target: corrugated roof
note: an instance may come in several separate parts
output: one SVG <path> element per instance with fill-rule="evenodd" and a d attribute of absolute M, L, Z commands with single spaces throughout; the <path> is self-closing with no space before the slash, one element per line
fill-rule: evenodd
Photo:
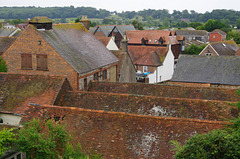
<path fill-rule="evenodd" d="M 79 73 L 83 73 L 88 72 L 101 67 L 114 63 L 118 62 L 118 58 L 114 55 L 99 41 L 91 33 L 87 33 L 82 27 L 84 27 L 79 23 L 72 24 L 63 24 L 53 25 L 53 30 L 38 31 L 42 36 L 74 69 Z"/>
<path fill-rule="evenodd" d="M 213 43 L 211 45 L 216 51 L 220 56 L 234 56 L 236 52 L 237 52 L 239 48 L 237 44 L 232 40 L 228 40 L 230 41 L 224 41 Z"/>
<path fill-rule="evenodd" d="M 16 37 L 0 37 L 0 55 L 8 49 L 16 39 Z"/>
<path fill-rule="evenodd" d="M 218 84 L 231 85 L 240 85 L 240 57 L 232 56 L 214 56 L 184 55 L 180 55 L 177 65 L 177 66 L 173 75 L 172 81 L 179 82 L 183 82 L 204 83 Z"/>
<path fill-rule="evenodd" d="M 176 34 L 180 36 L 189 36 L 187 35 L 196 36 L 208 36 L 208 32 L 204 30 L 176 30 Z"/>

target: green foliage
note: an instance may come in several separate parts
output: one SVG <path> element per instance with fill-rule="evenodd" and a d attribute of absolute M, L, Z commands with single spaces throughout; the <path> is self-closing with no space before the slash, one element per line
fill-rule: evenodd
<path fill-rule="evenodd" d="M 2 58 L 1 56 L 0 59 L 0 72 L 7 72 L 7 68 L 6 63 Z"/>
<path fill-rule="evenodd" d="M 197 27 L 201 27 L 203 24 L 199 22 L 192 22 L 188 24 L 188 26 L 193 28 L 197 29 Z"/>
<path fill-rule="evenodd" d="M 239 30 L 240 28 L 240 19 L 239 17 L 236 21 L 236 25 Z"/>
<path fill-rule="evenodd" d="M 103 24 L 108 25 L 112 25 L 116 24 L 116 20 L 114 19 L 103 19 Z"/>
<path fill-rule="evenodd" d="M 7 22 L 13 25 L 17 25 L 23 23 L 27 22 L 26 21 L 26 20 L 18 18 L 19 19 L 8 20 Z"/>
<path fill-rule="evenodd" d="M 15 134 L 13 133 L 13 129 L 10 129 L 8 130 L 4 128 L 1 132 L 0 130 L 0 156 L 2 156 L 3 152 L 7 150 L 12 148 L 13 144 L 13 142 L 14 144 L 16 140 L 15 138 Z"/>
<path fill-rule="evenodd" d="M 198 55 L 206 46 L 205 44 L 200 45 L 200 46 L 193 44 L 192 44 L 187 48 L 185 48 L 184 54 L 194 55 Z"/>
<path fill-rule="evenodd" d="M 229 124 L 228 127 L 223 130 L 218 130 L 220 129 L 210 131 L 208 134 L 198 134 L 192 137 L 187 141 L 185 145 L 181 146 L 177 141 L 171 141 L 172 144 L 175 148 L 172 150 L 176 152 L 175 158 L 178 159 L 216 159 L 220 158 L 227 159 L 236 159 L 240 158 L 240 114 L 239 117 L 233 120 L 232 119 L 232 124 Z M 240 90 L 236 91 L 240 97 Z"/>
<path fill-rule="evenodd" d="M 232 39 L 238 44 L 240 44 L 240 32 L 238 31 L 233 32 L 235 31 L 229 31 L 227 34 L 227 40 L 231 40 Z"/>
<path fill-rule="evenodd" d="M 143 25 L 142 24 L 137 21 L 139 20 L 134 20 L 133 19 L 132 24 L 137 30 L 143 30 Z"/>
<path fill-rule="evenodd" d="M 212 32 L 213 30 L 218 29 L 226 28 L 226 24 L 225 24 L 222 22 L 218 20 L 213 20 L 209 19 L 206 23 L 203 23 L 205 24 L 200 27 L 197 27 L 197 29 L 202 30 L 207 30 L 208 32 Z"/>
<path fill-rule="evenodd" d="M 30 122 L 25 124 L 24 126 L 19 132 L 17 141 L 18 149 L 26 153 L 28 158 L 30 159 L 34 158 L 38 159 L 43 158 L 52 158 L 57 158 L 57 157 L 62 155 L 62 152 L 70 138 L 70 137 L 67 133 L 64 127 L 58 124 L 53 122 L 52 120 L 48 120 L 46 123 L 42 122 L 39 121 L 41 120 L 33 119 L 34 120 Z"/>
<path fill-rule="evenodd" d="M 75 21 L 75 23 L 79 23 L 80 22 L 80 18 L 76 18 Z"/>

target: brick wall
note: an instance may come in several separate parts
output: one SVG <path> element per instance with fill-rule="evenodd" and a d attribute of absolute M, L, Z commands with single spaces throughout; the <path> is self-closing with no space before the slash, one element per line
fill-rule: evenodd
<path fill-rule="evenodd" d="M 67 77 L 69 81 L 74 89 L 77 89 L 77 82 L 78 74 L 60 55 L 51 47 L 49 43 L 44 40 L 38 33 L 38 31 L 29 26 L 20 36 L 7 51 L 3 54 L 3 58 L 6 62 L 8 71 L 8 73 L 29 74 L 36 75 L 67 75 Z M 32 54 L 32 63 L 33 69 L 31 70 L 22 70 L 21 67 L 21 54 L 23 53 Z M 48 71 L 43 71 L 35 69 L 37 68 L 36 54 L 47 54 Z M 41 45 L 39 45 L 39 41 L 41 41 Z"/>
<path fill-rule="evenodd" d="M 201 99 L 212 100 L 231 101 L 240 101 L 239 97 L 236 92 L 236 89 L 222 88 L 201 87 L 179 86 L 164 85 L 152 84 L 129 83 L 123 83 L 97 82 L 93 82 L 89 91 L 104 92 L 123 93 L 128 94 L 149 95 L 162 97 L 177 98 L 182 98 Z"/>
<path fill-rule="evenodd" d="M 189 138 L 197 133 L 206 133 L 211 130 L 221 128 L 227 123 L 220 122 L 196 120 L 171 118 L 152 117 L 148 116 L 134 115 L 123 113 L 119 113 L 99 111 L 94 111 L 75 108 L 71 108 L 50 106 L 42 106 L 38 107 L 30 107 L 23 118 L 22 123 L 30 120 L 33 118 L 38 118 L 45 122 L 48 118 L 60 117 L 60 123 L 66 124 L 67 129 L 74 139 L 71 142 L 75 145 L 79 142 L 81 143 L 83 151 L 89 153 L 96 152 L 103 155 L 104 159 L 121 159 L 125 158 L 130 159 L 140 159 L 138 158 L 147 159 L 172 159 L 174 154 L 171 150 L 173 148 L 169 142 L 172 140 L 176 140 L 183 144 Z"/>
<path fill-rule="evenodd" d="M 80 108 L 96 110 L 102 110 L 116 112 L 123 112 L 127 113 L 145 115 L 154 116 L 171 117 L 186 118 L 190 118 L 210 120 L 223 120 L 230 119 L 238 116 L 239 111 L 236 106 L 229 104 L 229 102 L 218 101 L 214 101 L 191 99 L 169 98 L 158 97 L 154 96 L 133 95 L 125 94 L 107 93 L 93 92 L 68 92 L 62 97 L 60 101 L 55 103 L 56 105 L 63 106 L 77 107 Z"/>

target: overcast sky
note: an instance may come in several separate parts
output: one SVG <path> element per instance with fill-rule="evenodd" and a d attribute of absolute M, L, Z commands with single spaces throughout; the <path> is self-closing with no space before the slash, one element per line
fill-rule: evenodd
<path fill-rule="evenodd" d="M 0 6 L 34 6 L 38 7 L 38 6 L 42 7 L 63 6 L 68 6 L 72 5 L 76 7 L 80 7 L 82 6 L 86 7 L 88 6 L 93 7 L 99 9 L 106 9 L 110 11 L 115 11 L 119 12 L 126 11 L 137 11 L 145 9 L 167 9 L 171 12 L 170 13 L 174 10 L 179 10 L 181 11 L 185 9 L 190 10 L 195 10 L 195 11 L 200 13 L 204 13 L 207 11 L 211 12 L 214 9 L 232 9 L 238 11 L 240 11 L 240 0 L 0 0 Z"/>

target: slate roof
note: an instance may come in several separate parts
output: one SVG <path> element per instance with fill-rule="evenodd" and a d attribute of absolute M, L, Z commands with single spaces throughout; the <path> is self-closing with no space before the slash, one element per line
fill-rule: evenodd
<path fill-rule="evenodd" d="M 156 30 L 136 30 L 134 31 L 127 31 L 126 33 L 128 41 L 128 44 L 142 44 L 142 38 L 145 38 L 143 39 L 148 40 L 147 44 L 154 44 L 158 45 L 159 43 L 159 39 L 162 37 L 164 40 L 164 44 L 168 44 L 169 43 L 173 45 L 174 44 L 179 44 L 179 43 L 176 38 L 176 36 L 171 36 L 169 35 L 174 33 L 170 31 Z"/>
<path fill-rule="evenodd" d="M 116 27 L 117 29 L 120 33 L 122 36 L 122 38 L 125 34 L 126 36 L 126 31 L 129 31 L 136 30 L 133 25 L 100 25 L 102 26 L 95 27 L 91 29 L 91 32 L 94 34 L 95 33 L 97 29 L 99 29 L 103 32 L 106 37 L 110 36 L 111 33 Z"/>
<path fill-rule="evenodd" d="M 16 37 L 0 37 L 0 54 L 1 56 L 3 52 L 4 53 L 12 44 L 16 39 Z"/>
<path fill-rule="evenodd" d="M 117 25 L 116 27 L 122 36 L 123 38 L 125 34 L 126 36 L 126 31 L 132 31 L 136 30 L 134 26 L 132 25 Z"/>
<path fill-rule="evenodd" d="M 1 29 L 0 32 L 0 37 L 8 37 L 15 32 L 16 32 L 17 35 L 16 36 L 20 35 L 17 33 L 21 32 L 17 30 L 19 30 L 19 28 L 14 28 L 12 29 Z M 14 36 L 14 35 L 13 34 L 13 36 Z"/>
<path fill-rule="evenodd" d="M 94 35 L 85 31 L 80 23 L 76 23 L 72 24 L 63 24 L 53 25 L 53 29 L 51 30 L 39 31 L 40 35 L 65 59 L 78 73 L 85 73 L 104 66 L 114 63 L 118 62 L 118 58 L 109 51 L 101 42 L 96 39 Z"/>
<path fill-rule="evenodd" d="M 12 74 L 4 73 L 0 73 L 0 110 L 1 112 L 5 112 L 17 114 L 23 114 L 25 110 L 29 109 L 28 108 L 28 104 L 31 103 L 40 104 L 46 104 L 53 105 L 58 96 L 59 93 L 62 88 L 63 85 L 66 81 L 66 76 L 52 76 L 34 75 Z M 70 87 L 69 90 L 73 90 Z"/>
<path fill-rule="evenodd" d="M 176 34 L 180 36 L 189 36 L 187 35 L 196 36 L 208 36 L 208 32 L 204 30 L 176 30 Z"/>
<path fill-rule="evenodd" d="M 97 29 L 99 29 L 103 32 L 106 37 L 108 37 L 111 32 L 115 26 L 116 25 L 100 25 L 102 26 L 98 26 L 94 32 L 95 33 Z"/>
<path fill-rule="evenodd" d="M 211 45 L 220 56 L 234 56 L 236 52 L 237 52 L 239 48 L 237 44 L 232 40 L 228 40 L 230 41 L 224 41 L 213 43 Z"/>
<path fill-rule="evenodd" d="M 163 47 L 145 46 L 137 46 L 129 45 L 128 47 L 128 51 L 131 58 L 131 59 L 135 65 L 156 66 L 162 65 L 162 61 L 163 62 L 168 51 L 167 47 Z"/>
<path fill-rule="evenodd" d="M 232 56 L 210 56 L 188 55 L 180 55 L 173 77 L 171 81 L 178 82 L 204 83 L 218 84 L 227 85 L 240 85 L 240 57 Z"/>

